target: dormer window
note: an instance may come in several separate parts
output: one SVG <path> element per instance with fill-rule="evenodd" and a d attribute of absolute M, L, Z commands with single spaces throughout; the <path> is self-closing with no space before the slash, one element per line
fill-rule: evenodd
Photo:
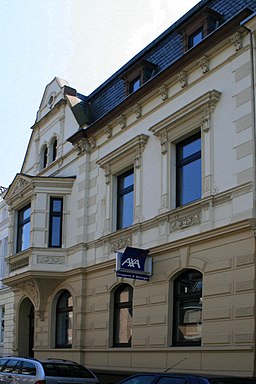
<path fill-rule="evenodd" d="M 139 77 L 141 76 L 137 77 L 130 82 L 129 87 L 129 93 L 132 93 L 136 91 L 141 85 L 141 77 Z"/>
<path fill-rule="evenodd" d="M 185 51 L 192 48 L 201 42 L 206 36 L 212 32 L 221 24 L 222 20 L 222 15 L 208 7 L 206 7 L 182 24 L 181 28 L 176 31 L 181 34 L 183 38 L 183 42 L 184 50 Z"/>
<path fill-rule="evenodd" d="M 141 60 L 141 61 L 137 63 L 128 70 L 122 77 L 123 81 L 124 79 L 126 83 L 126 93 L 127 95 L 131 94 L 139 89 L 143 83 L 144 84 L 147 81 L 155 74 L 157 67 L 157 65 L 145 60 Z"/>
<path fill-rule="evenodd" d="M 201 28 L 194 33 L 188 37 L 188 49 L 189 49 L 198 44 L 203 38 L 203 28 Z"/>

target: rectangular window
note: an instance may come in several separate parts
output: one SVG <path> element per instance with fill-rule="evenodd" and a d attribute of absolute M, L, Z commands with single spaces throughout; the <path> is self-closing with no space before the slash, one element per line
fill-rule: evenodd
<path fill-rule="evenodd" d="M 129 93 L 132 93 L 136 91 L 141 85 L 141 76 L 139 76 L 137 77 L 131 81 L 130 80 L 129 89 Z"/>
<path fill-rule="evenodd" d="M 52 247 L 61 248 L 62 242 L 62 230 L 63 208 L 63 199 L 61 198 L 51 197 L 50 200 L 50 210 L 49 231 L 49 247 Z"/>
<path fill-rule="evenodd" d="M 201 198 L 201 137 L 200 133 L 178 143 L 176 147 L 176 207 L 181 206 Z"/>
<path fill-rule="evenodd" d="M 202 28 L 198 30 L 194 33 L 188 37 L 188 48 L 191 48 L 198 44 L 203 38 L 203 30 Z"/>
<path fill-rule="evenodd" d="M 18 212 L 18 216 L 17 237 L 17 252 L 20 252 L 30 247 L 30 219 L 31 209 L 30 204 L 19 211 Z"/>
<path fill-rule="evenodd" d="M 121 229 L 133 225 L 133 219 L 134 197 L 134 170 L 132 169 L 118 176 L 117 181 L 117 229 Z"/>

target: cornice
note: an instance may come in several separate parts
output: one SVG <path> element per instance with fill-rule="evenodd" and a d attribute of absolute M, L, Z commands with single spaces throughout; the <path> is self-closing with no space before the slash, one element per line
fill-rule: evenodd
<path fill-rule="evenodd" d="M 179 121 L 183 118 L 185 119 L 188 115 L 190 119 L 192 114 L 197 114 L 198 116 L 198 111 L 205 112 L 205 108 L 209 114 L 215 107 L 221 96 L 221 92 L 214 90 L 210 90 L 185 106 L 169 116 L 150 128 L 149 131 L 157 135 L 164 129 L 178 121 Z"/>
<path fill-rule="evenodd" d="M 58 191 L 62 191 L 63 189 L 67 190 L 71 190 L 74 184 L 75 176 L 67 177 L 51 177 L 33 176 L 21 174 L 18 174 L 9 188 L 4 198 L 9 207 L 17 202 L 20 204 L 20 200 L 25 200 L 32 196 L 34 192 L 38 189 L 43 188 L 49 190 L 49 193 L 53 189 L 58 189 Z"/>

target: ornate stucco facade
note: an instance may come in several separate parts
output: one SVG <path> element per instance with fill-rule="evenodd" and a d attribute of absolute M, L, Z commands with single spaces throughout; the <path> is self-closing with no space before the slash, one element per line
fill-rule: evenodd
<path fill-rule="evenodd" d="M 252 2 L 242 2 L 231 15 L 217 9 L 225 1 L 201 1 L 197 6 L 89 96 L 83 96 L 57 77 L 45 89 L 21 171 L 17 174 L 4 197 L 9 207 L 8 257 L 5 282 L 14 293 L 14 324 L 13 353 L 38 357 L 59 357 L 79 361 L 96 370 L 138 371 L 143 370 L 165 370 L 172 366 L 178 371 L 255 375 L 255 218 L 255 38 L 256 20 Z M 187 270 L 199 271 L 202 276 L 202 298 L 201 340 L 197 345 L 177 345 L 174 341 L 174 287 L 177 276 Z M 200 174 L 201 196 L 184 204 L 177 204 L 177 145 L 196 133 L 201 142 Z M 133 290 L 131 346 L 114 346 L 114 293 L 121 284 L 128 284 Z M 153 263 L 153 272 L 148 281 L 116 277 L 116 252 L 123 252 L 127 246 L 149 250 Z M 118 228 L 117 180 L 128 169 L 133 176 L 132 224 Z M 62 292 L 69 292 L 73 302 L 71 329 L 66 347 L 56 346 L 56 318 L 59 298 Z M 204 35 L 201 41 L 188 49 L 184 41 L 193 23 L 206 22 L 202 15 L 210 15 L 216 22 L 215 28 Z M 49 209 L 52 200 L 61 201 L 61 242 L 56 246 L 49 246 L 50 222 L 55 213 Z M 25 207 L 29 207 L 29 245 L 23 249 L 17 241 L 20 226 L 26 227 L 26 217 L 19 218 Z M 126 93 L 133 74 L 144 73 L 139 89 L 122 96 L 121 85 Z M 168 52 L 174 49 L 181 54 L 161 68 Z"/>

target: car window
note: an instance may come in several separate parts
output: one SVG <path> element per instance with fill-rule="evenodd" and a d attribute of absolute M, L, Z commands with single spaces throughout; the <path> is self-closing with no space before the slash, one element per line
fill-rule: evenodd
<path fill-rule="evenodd" d="M 157 382 L 157 384 L 183 384 L 187 383 L 187 380 L 185 378 L 172 376 L 162 376 Z"/>
<path fill-rule="evenodd" d="M 137 375 L 139 376 L 134 376 L 127 379 L 122 382 L 122 384 L 149 384 L 153 383 L 153 381 L 157 378 L 153 375 Z"/>
<path fill-rule="evenodd" d="M 15 374 L 19 373 L 20 369 L 21 363 L 19 360 L 13 359 L 11 359 L 7 361 L 7 362 L 3 367 L 2 372 L 7 373 L 15 373 Z"/>
<path fill-rule="evenodd" d="M 21 374 L 25 375 L 29 375 L 34 376 L 36 375 L 36 366 L 32 363 L 24 361 L 21 368 Z"/>
<path fill-rule="evenodd" d="M 8 360 L 9 359 L 3 359 L 5 358 L 1 359 L 0 360 L 0 371 L 2 371 Z"/>
<path fill-rule="evenodd" d="M 56 363 L 44 362 L 42 363 L 45 373 L 46 376 L 63 377 L 72 377 L 87 378 L 91 378 L 95 376 L 87 369 L 81 365 L 77 364 L 70 364 L 64 363 L 66 364 Z"/>

